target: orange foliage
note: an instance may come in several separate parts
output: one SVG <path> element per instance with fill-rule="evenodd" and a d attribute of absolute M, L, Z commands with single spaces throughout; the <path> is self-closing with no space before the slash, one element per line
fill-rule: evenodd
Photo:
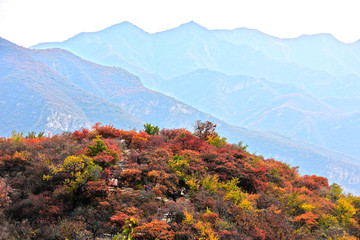
<path fill-rule="evenodd" d="M 157 220 L 156 218 L 149 223 L 146 223 L 139 226 L 134 229 L 134 233 L 133 235 L 134 239 L 145 240 L 151 240 L 155 239 L 164 240 L 170 240 L 174 239 L 175 234 L 174 233 L 171 229 L 171 228 L 166 222 Z"/>
<path fill-rule="evenodd" d="M 113 125 L 99 126 L 102 124 L 99 122 L 97 122 L 92 128 L 97 131 L 98 135 L 100 135 L 104 138 L 121 138 L 124 132 L 123 130 L 119 130 L 115 128 L 114 127 Z"/>
<path fill-rule="evenodd" d="M 139 170 L 135 168 L 129 168 L 120 173 L 120 175 L 121 177 L 128 182 L 130 182 L 139 181 L 141 178 L 141 170 Z"/>
<path fill-rule="evenodd" d="M 301 226 L 305 225 L 310 229 L 312 227 L 317 225 L 317 220 L 318 220 L 320 216 L 311 212 L 307 212 L 303 214 L 294 218 L 294 222 L 301 224 L 299 225 Z"/>

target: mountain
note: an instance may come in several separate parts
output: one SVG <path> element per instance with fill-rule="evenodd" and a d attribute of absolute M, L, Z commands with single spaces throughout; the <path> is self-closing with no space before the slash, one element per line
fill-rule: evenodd
<path fill-rule="evenodd" d="M 359 128 L 354 118 L 360 110 L 359 104 L 351 104 L 350 108 L 347 103 L 356 101 L 360 93 L 359 59 L 360 51 L 360 44 L 345 44 L 338 41 L 330 35 L 323 34 L 304 36 L 294 39 L 281 39 L 269 36 L 258 31 L 244 28 L 231 30 L 209 30 L 193 22 L 186 23 L 176 28 L 154 34 L 150 34 L 126 21 L 101 31 L 92 33 L 82 33 L 60 43 L 46 43 L 37 45 L 33 48 L 45 48 L 58 47 L 66 49 L 86 59 L 102 64 L 122 67 L 139 76 L 144 85 L 171 96 L 234 125 L 260 130 L 268 130 L 295 137 L 328 148 L 334 149 L 359 158 L 360 152 L 353 147 L 360 143 L 355 136 L 360 132 Z M 246 83 L 245 89 L 237 89 Z"/>
<path fill-rule="evenodd" d="M 327 101 L 317 98 L 303 90 L 291 84 L 280 84 L 261 79 L 257 79 L 247 76 L 233 76 L 206 69 L 199 69 L 193 72 L 168 80 L 160 81 L 158 90 L 165 93 L 231 124 L 257 130 L 267 130 L 277 132 L 318 145 L 356 156 L 360 156 L 357 146 L 358 142 L 354 141 L 360 133 L 358 119 L 359 113 L 344 113 L 343 104 L 337 104 L 329 99 Z M 351 104 L 354 108 L 356 105 Z"/>
<path fill-rule="evenodd" d="M 239 28 L 232 30 L 216 30 L 215 33 L 220 39 L 236 44 L 243 44 L 251 46 L 255 49 L 260 51 L 268 57 L 277 60 L 287 62 L 295 62 L 304 67 L 326 71 L 333 75 L 338 76 L 350 74 L 355 74 L 359 75 L 360 71 L 358 67 L 360 63 L 360 48 L 355 44 L 346 44 L 339 41 L 331 35 L 329 34 L 302 35 L 301 37 L 289 39 L 283 39 L 270 36 L 253 29 Z"/>
<path fill-rule="evenodd" d="M 305 109 L 310 112 L 322 112 L 337 111 L 305 91 L 291 84 L 280 84 L 261 79 L 243 75 L 233 76 L 207 69 L 199 69 L 190 73 L 171 79 L 160 82 L 158 89 L 163 92 L 195 107 L 216 116 L 220 117 L 227 122 L 236 125 L 242 125 L 245 120 L 260 112 L 264 112 L 285 104 L 294 108 Z"/>
<path fill-rule="evenodd" d="M 340 58 L 356 59 L 350 63 L 357 69 L 359 58 L 357 45 L 347 45 L 337 41 L 330 37 L 323 37 L 323 35 L 303 36 L 299 41 L 293 40 L 283 40 L 272 38 L 259 32 L 249 31 L 255 35 L 259 35 L 257 41 L 253 41 L 253 37 L 244 30 L 245 34 L 235 34 L 241 30 L 223 31 L 211 31 L 193 22 L 188 23 L 167 31 L 153 34 L 147 33 L 127 21 L 98 32 L 90 33 L 82 33 L 60 43 L 42 43 L 33 47 L 38 49 L 58 47 L 66 49 L 88 60 L 101 64 L 122 67 L 135 74 L 139 75 L 146 86 L 151 80 L 139 73 L 144 72 L 157 74 L 161 77 L 167 79 L 182 75 L 200 68 L 205 68 L 233 75 L 247 75 L 257 78 L 264 78 L 272 82 L 293 84 L 319 97 L 357 97 L 360 93 L 360 78 L 356 70 L 346 71 L 340 71 L 333 75 L 327 69 L 333 69 L 339 54 L 343 54 Z M 296 61 L 302 57 L 295 57 L 300 54 L 312 56 L 315 48 L 324 41 L 333 47 L 337 52 L 326 51 L 335 55 L 331 61 L 335 63 L 324 64 L 330 68 L 311 67 L 312 58 L 308 64 Z M 276 57 L 266 49 L 275 49 L 284 57 Z M 326 59 L 325 51 L 322 47 L 320 59 Z M 288 54 L 293 57 L 285 58 Z"/>
<path fill-rule="evenodd" d="M 73 130 L 83 127 L 90 127 L 95 121 L 102 121 L 106 122 L 113 121 L 123 128 L 136 127 L 142 126 L 141 122 L 136 119 L 127 113 L 120 107 L 98 96 L 88 92 L 73 83 L 65 77 L 54 71 L 46 65 L 38 61 L 32 56 L 36 51 L 19 47 L 3 39 L 0 39 L 0 82 L 2 87 L 0 91 L 0 102 L 2 110 L 0 117 L 0 134 L 3 136 L 8 135 L 12 130 L 21 131 L 38 131 L 55 132 Z"/>
<path fill-rule="evenodd" d="M 142 123 L 149 122 L 162 128 L 184 127 L 191 129 L 196 120 L 211 121 L 217 125 L 217 130 L 220 135 L 228 138 L 229 142 L 236 142 L 243 141 L 249 145 L 249 151 L 257 151 L 265 157 L 273 157 L 293 164 L 302 167 L 302 173 L 323 175 L 329 177 L 329 181 L 341 183 L 346 191 L 350 191 L 354 193 L 360 192 L 358 188 L 360 169 L 358 159 L 350 157 L 344 154 L 271 132 L 255 131 L 230 125 L 208 114 L 202 112 L 175 99 L 143 87 L 139 79 L 135 76 L 120 68 L 103 66 L 89 62 L 65 50 L 56 49 L 42 50 L 33 50 L 19 47 L 1 39 L 1 82 L 5 86 L 0 93 L 0 101 L 7 113 L 2 116 L 6 124 L 0 126 L 2 135 L 9 134 L 11 130 L 24 131 L 39 131 L 46 130 L 54 132 L 68 131 L 100 121 L 106 124 L 112 123 L 114 126 L 126 129 L 130 127 L 141 128 Z M 61 128 L 52 123 L 52 111 L 58 115 L 57 124 L 62 124 Z M 77 122 L 73 121 L 70 125 L 63 125 L 68 119 L 81 119 Z M 20 108 L 24 102 L 28 105 Z M 20 88 L 22 92 L 15 92 Z M 23 84 L 27 87 L 22 89 Z"/>

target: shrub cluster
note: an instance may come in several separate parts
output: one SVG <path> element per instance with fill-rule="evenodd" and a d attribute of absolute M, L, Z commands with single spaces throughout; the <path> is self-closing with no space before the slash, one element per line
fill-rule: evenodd
<path fill-rule="evenodd" d="M 127 131 L 116 129 L 112 125 L 102 126 L 98 123 L 90 130 L 84 129 L 52 136 L 37 135 L 33 132 L 29 138 L 13 132 L 13 138 L 0 138 L 0 239 L 167 239 L 320 239 L 360 239 L 360 198 L 350 194 L 344 195 L 340 186 L 335 184 L 329 186 L 326 178 L 315 176 L 300 176 L 296 167 L 277 161 L 250 154 L 242 144 L 229 144 L 215 132 L 215 124 L 197 122 L 194 133 L 184 129 L 160 129 L 149 124 L 145 126 L 145 131 Z"/>

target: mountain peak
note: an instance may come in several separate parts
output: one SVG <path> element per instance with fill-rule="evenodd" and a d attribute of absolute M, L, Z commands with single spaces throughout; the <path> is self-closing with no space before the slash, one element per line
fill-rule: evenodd
<path fill-rule="evenodd" d="M 188 22 L 180 25 L 178 28 L 182 28 L 195 29 L 206 29 L 206 28 L 197 23 L 192 20 Z"/>
<path fill-rule="evenodd" d="M 125 21 L 121 22 L 110 27 L 125 27 L 138 28 L 137 26 L 132 23 L 128 21 Z"/>
<path fill-rule="evenodd" d="M 101 32 L 104 31 L 136 31 L 146 33 L 145 31 L 132 23 L 127 21 L 123 21 L 123 22 L 113 25 L 101 31 Z"/>

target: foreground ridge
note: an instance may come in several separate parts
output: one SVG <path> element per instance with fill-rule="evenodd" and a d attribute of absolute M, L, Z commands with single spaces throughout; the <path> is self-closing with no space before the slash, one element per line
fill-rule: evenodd
<path fill-rule="evenodd" d="M 266 159 L 246 151 L 247 146 L 242 143 L 230 144 L 215 132 L 216 124 L 197 121 L 193 133 L 185 129 L 161 129 L 150 124 L 144 124 L 144 130 L 136 131 L 119 130 L 110 125 L 103 126 L 98 122 L 91 130 L 85 129 L 49 136 L 32 132 L 25 137 L 20 133 L 13 132 L 11 138 L 0 138 L 0 239 L 276 239 L 360 239 L 360 198 L 350 194 L 344 195 L 340 186 L 336 184 L 329 186 L 327 178 L 316 176 L 300 176 L 296 167 L 271 159 Z"/>

